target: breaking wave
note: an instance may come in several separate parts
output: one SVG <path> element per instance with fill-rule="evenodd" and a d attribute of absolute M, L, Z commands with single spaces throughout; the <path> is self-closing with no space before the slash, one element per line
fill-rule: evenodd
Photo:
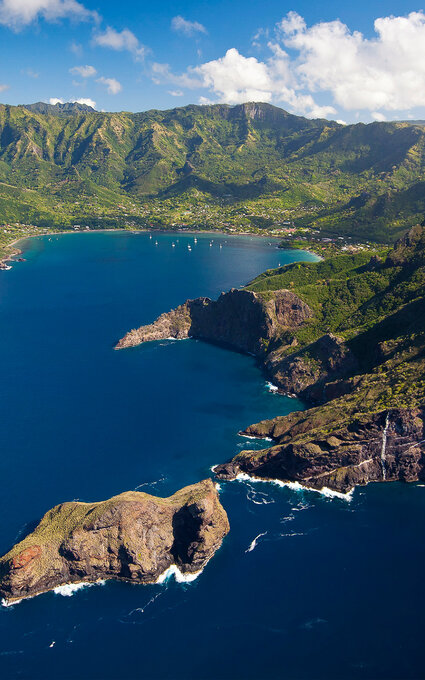
<path fill-rule="evenodd" d="M 70 584 L 66 584 L 55 588 L 53 590 L 54 593 L 65 597 L 71 597 L 76 592 L 85 588 L 90 587 L 96 585 L 104 585 L 106 580 L 100 580 L 93 583 L 87 582 L 82 582 Z"/>
<path fill-rule="evenodd" d="M 197 572 L 184 574 L 180 570 L 176 565 L 171 565 L 159 576 L 155 582 L 157 584 L 163 584 L 173 576 L 174 576 L 176 582 L 181 583 L 187 583 L 192 582 L 197 579 L 203 570 Z"/>
<path fill-rule="evenodd" d="M 236 477 L 237 481 L 247 482 L 247 481 L 256 483 L 260 482 L 267 483 L 271 483 L 281 487 L 286 487 L 296 491 L 305 491 L 318 493 L 329 498 L 338 498 L 348 502 L 352 501 L 354 489 L 351 490 L 346 494 L 332 490 L 326 487 L 322 487 L 322 489 L 316 489 L 304 486 L 297 482 L 284 482 L 278 479 L 266 479 L 253 477 L 245 473 L 239 473 Z"/>

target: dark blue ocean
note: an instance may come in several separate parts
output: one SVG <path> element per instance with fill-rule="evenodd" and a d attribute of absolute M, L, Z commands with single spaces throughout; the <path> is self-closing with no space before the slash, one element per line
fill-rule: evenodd
<path fill-rule="evenodd" d="M 261 446 L 237 435 L 239 429 L 258 420 L 303 408 L 301 402 L 270 393 L 254 359 L 198 341 L 164 341 L 125 351 L 113 352 L 113 344 L 130 328 L 146 323 L 190 297 L 211 296 L 244 283 L 267 268 L 299 259 L 312 259 L 307 253 L 283 252 L 261 239 L 199 236 L 196 246 L 191 235 L 139 234 L 121 233 L 74 234 L 33 239 L 25 244 L 25 261 L 0 274 L 0 482 L 0 551 L 3 555 L 48 508 L 66 500 L 98 501 L 132 488 L 164 496 L 209 475 L 212 464 L 225 461 L 242 448 Z M 9 608 L 0 607 L 0 677 L 39 680 L 140 680 L 397 679 L 424 678 L 424 644 L 425 602 L 424 571 L 425 489 L 421 485 L 377 484 L 356 491 L 351 502 L 262 483 L 222 483 L 221 499 L 229 515 L 231 530 L 222 547 L 194 583 L 139 586 L 115 582 L 85 588 L 68 597 L 51 592 Z"/>

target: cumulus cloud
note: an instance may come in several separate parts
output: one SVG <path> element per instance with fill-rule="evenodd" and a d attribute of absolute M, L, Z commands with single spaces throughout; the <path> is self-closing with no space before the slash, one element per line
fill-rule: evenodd
<path fill-rule="evenodd" d="M 191 37 L 197 33 L 202 33 L 206 34 L 207 32 L 206 28 L 200 23 L 196 21 L 190 21 L 185 19 L 180 15 L 174 17 L 171 22 L 171 27 L 173 31 L 181 33 L 189 37 Z"/>
<path fill-rule="evenodd" d="M 127 51 L 131 53 L 136 60 L 143 60 L 149 50 L 143 45 L 142 45 L 134 33 L 127 29 L 121 31 L 117 31 L 111 27 L 108 27 L 104 32 L 96 33 L 93 38 L 92 42 L 95 46 L 99 46 L 112 49 L 118 51 Z"/>
<path fill-rule="evenodd" d="M 59 98 L 58 98 L 53 97 L 49 99 L 49 104 L 54 105 L 58 104 L 62 104 L 64 103 L 63 99 Z"/>
<path fill-rule="evenodd" d="M 122 90 L 122 86 L 120 82 L 114 78 L 99 77 L 96 82 L 103 84 L 107 87 L 107 92 L 114 95 L 118 94 Z"/>
<path fill-rule="evenodd" d="M 235 48 L 229 49 L 223 56 L 195 67 L 190 67 L 182 74 L 175 74 L 167 64 L 156 64 L 152 70 L 154 82 L 170 82 L 182 88 L 203 88 L 208 90 L 208 99 L 233 104 L 251 100 L 271 102 L 284 106 L 293 112 L 312 117 L 334 117 L 344 111 L 352 111 L 354 117 L 365 111 L 375 120 L 382 120 L 417 107 L 425 107 L 425 13 L 417 10 L 404 16 L 392 16 L 377 18 L 374 23 L 375 37 L 367 38 L 358 31 L 352 31 L 340 20 L 320 22 L 308 27 L 302 16 L 291 11 L 276 25 L 273 40 L 271 31 L 262 28 L 254 37 L 254 45 L 262 38 L 268 38 L 268 57 L 261 59 L 243 55 Z"/>
<path fill-rule="evenodd" d="M 80 21 L 93 21 L 97 22 L 100 18 L 97 12 L 89 10 L 82 4 L 74 0 L 0 0 L 0 23 L 13 29 L 17 30 L 41 18 L 47 21 L 55 21 L 65 18 L 70 18 Z"/>
<path fill-rule="evenodd" d="M 168 93 L 169 94 L 174 97 L 180 97 L 184 95 L 184 92 L 181 90 L 169 90 Z"/>
<path fill-rule="evenodd" d="M 74 75 L 78 75 L 82 77 L 83 78 L 87 78 L 95 76 L 97 72 L 95 68 L 93 66 L 89 65 L 84 65 L 86 66 L 76 66 L 69 69 L 69 72 Z"/>
<path fill-rule="evenodd" d="M 236 48 L 230 48 L 223 57 L 206 63 L 193 69 L 194 73 L 198 74 L 201 78 L 203 86 L 211 90 L 224 103 L 232 104 L 255 100 L 267 102 L 271 101 L 273 93 L 273 83 L 267 65 L 253 57 L 243 57 Z"/>
<path fill-rule="evenodd" d="M 425 105 L 425 14 L 421 11 L 402 16 L 377 18 L 374 24 L 376 37 L 367 40 L 359 31 L 351 32 L 347 26 L 339 20 L 319 23 L 308 28 L 303 18 L 291 11 L 280 23 L 278 27 L 282 41 L 285 47 L 295 51 L 297 55 L 292 65 L 292 75 L 298 86 L 306 88 L 313 92 L 324 91 L 330 92 L 335 103 L 346 110 L 367 110 L 377 112 L 381 109 L 389 111 L 402 110 Z"/>
<path fill-rule="evenodd" d="M 198 88 L 208 89 L 218 101 L 232 105 L 249 101 L 276 102 L 283 102 L 299 113 L 313 117 L 325 117 L 335 114 L 336 110 L 331 106 L 318 106 L 310 94 L 296 92 L 294 88 L 287 85 L 290 77 L 286 53 L 277 46 L 272 46 L 272 57 L 265 63 L 253 57 L 245 57 L 235 48 L 229 49 L 223 57 L 189 69 L 181 75 L 174 74 L 168 64 L 153 64 L 152 77 L 155 83 L 170 82 L 181 87 L 193 89 Z M 212 103 L 212 99 L 201 96 L 200 103 Z"/>

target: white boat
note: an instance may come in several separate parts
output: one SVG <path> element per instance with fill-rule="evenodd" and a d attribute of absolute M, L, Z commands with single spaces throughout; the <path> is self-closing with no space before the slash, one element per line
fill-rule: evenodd
<path fill-rule="evenodd" d="M 175 243 L 172 243 L 172 247 L 174 248 L 175 247 Z"/>

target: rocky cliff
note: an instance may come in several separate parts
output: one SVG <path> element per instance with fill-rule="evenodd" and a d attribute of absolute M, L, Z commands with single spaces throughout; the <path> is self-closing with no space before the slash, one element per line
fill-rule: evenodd
<path fill-rule="evenodd" d="M 416 481 L 425 479 L 425 409 L 395 409 L 369 415 L 359 414 L 345 422 L 337 421 L 322 421 L 323 411 L 319 408 L 299 414 L 267 421 L 248 427 L 244 434 L 261 438 L 268 437 L 274 439 L 276 445 L 261 451 L 242 451 L 229 463 L 216 466 L 215 471 L 218 478 L 234 480 L 238 474 L 245 473 L 253 477 L 299 483 L 307 487 L 319 490 L 325 488 L 344 493 L 351 491 L 356 485 L 363 485 L 371 482 L 394 481 Z"/>
<path fill-rule="evenodd" d="M 185 575 L 199 572 L 214 554 L 229 530 L 227 515 L 220 503 L 215 485 L 209 479 L 183 489 L 168 498 L 161 498 L 138 492 L 125 492 L 104 502 L 94 503 L 69 502 L 59 505 L 48 511 L 35 530 L 0 560 L 0 595 L 8 602 L 36 595 L 62 585 L 83 582 L 91 583 L 105 579 L 119 579 L 139 583 L 152 583 L 173 564 Z"/>
<path fill-rule="evenodd" d="M 286 327 L 298 327 L 312 316 L 312 311 L 299 297 L 289 290 L 274 291 L 273 295 L 265 295 L 245 290 L 233 289 L 227 293 L 222 293 L 216 301 L 203 297 L 187 301 L 176 309 L 162 315 L 152 324 L 132 330 L 117 343 L 116 349 L 128 348 L 145 342 L 173 337 L 179 339 L 192 337 L 227 345 L 239 351 L 253 354 L 261 357 L 266 355 L 270 345 Z"/>

